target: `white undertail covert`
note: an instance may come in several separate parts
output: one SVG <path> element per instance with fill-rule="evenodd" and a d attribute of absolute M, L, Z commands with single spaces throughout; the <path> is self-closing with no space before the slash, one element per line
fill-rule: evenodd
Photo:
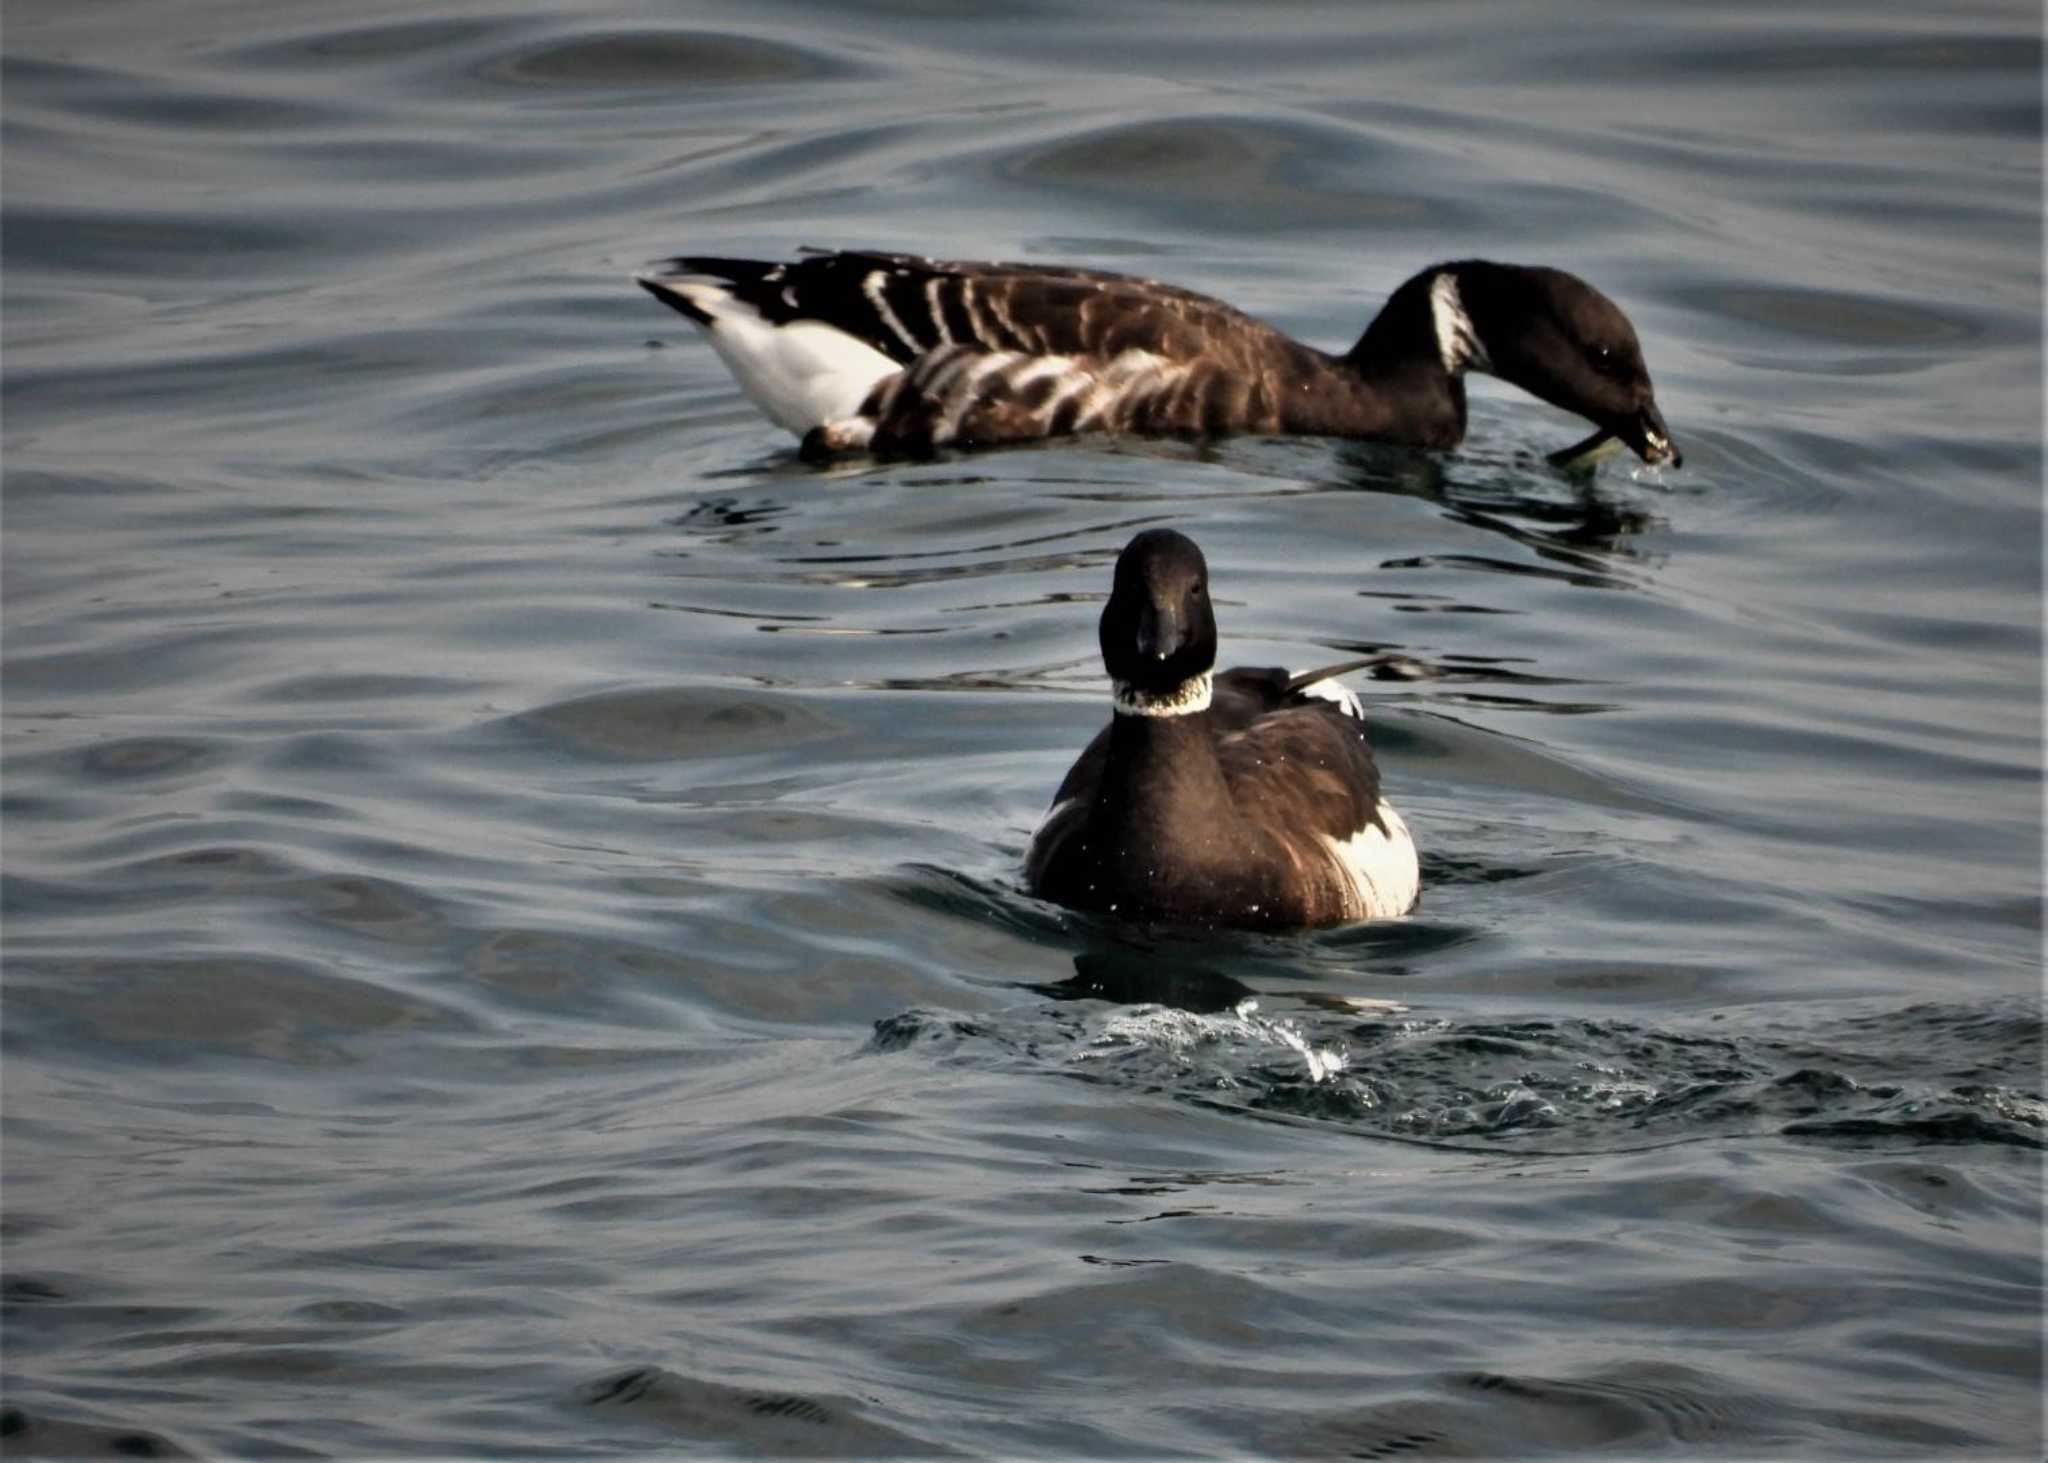
<path fill-rule="evenodd" d="M 853 416 L 876 384 L 899 369 L 896 362 L 844 331 L 816 320 L 797 320 L 778 325 L 767 322 L 754 307 L 739 300 L 720 282 L 706 279 L 660 279 L 661 287 L 684 297 L 711 319 L 704 331 L 750 400 L 779 426 L 801 437 L 815 426 Z"/>

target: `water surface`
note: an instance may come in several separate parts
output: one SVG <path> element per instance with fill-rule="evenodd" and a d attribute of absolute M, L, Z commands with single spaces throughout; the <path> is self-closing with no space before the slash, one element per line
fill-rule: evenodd
<path fill-rule="evenodd" d="M 330 7 L 174 2 L 10 11 L 5 37 L 4 1394 L 9 1449 L 299 1456 L 726 1454 L 2040 1456 L 2041 18 L 2029 6 L 1565 9 L 1540 5 L 1020 8 L 972 21 L 896 5 Z M 1592 279 L 1635 319 L 1687 466 L 1565 479 L 1541 462 L 1584 425 L 1505 387 L 1475 387 L 1471 439 L 1453 455 L 1309 442 L 1078 445 L 816 470 L 746 404 L 703 343 L 626 279 L 670 253 L 778 253 L 809 242 L 1074 261 L 1208 288 L 1323 346 L 1342 347 L 1414 269 L 1467 255 L 1559 264 Z M 1286 937 L 1190 939 L 1067 917 L 1020 892 L 1020 854 L 1063 768 L 1107 713 L 1093 626 L 1118 547 L 1160 523 L 1205 545 L 1229 660 L 1299 665 L 1392 649 L 1428 674 L 1362 685 L 1389 786 L 1424 848 L 1425 902 L 1409 921 Z"/>

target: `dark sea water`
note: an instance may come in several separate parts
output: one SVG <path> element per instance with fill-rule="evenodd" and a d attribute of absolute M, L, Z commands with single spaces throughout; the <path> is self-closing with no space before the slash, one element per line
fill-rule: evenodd
<path fill-rule="evenodd" d="M 2039 1457 L 2042 1453 L 2042 19 L 2038 6 L 1038 5 L 972 18 L 916 3 L 23 3 L 4 25 L 4 1393 L 0 1445 L 12 1454 L 406 1457 L 568 1455 Z M 1565 478 L 1542 461 L 1586 426 L 1504 386 L 1477 386 L 1469 442 L 1444 456 L 1316 441 L 1082 445 L 817 470 L 745 402 L 702 340 L 628 282 L 631 268 L 669 253 L 779 254 L 806 243 L 1076 261 L 1208 288 L 1319 344 L 1340 348 L 1414 269 L 1473 254 L 1569 267 L 1634 317 L 1686 466 Z M 1020 854 L 1067 761 L 1108 714 L 1093 625 L 1120 544 L 1156 523 L 1189 530 L 1210 554 L 1228 661 L 1301 665 L 1393 649 L 1429 674 L 1362 684 L 1390 790 L 1424 847 L 1425 901 L 1411 920 L 1290 937 L 1174 938 L 1066 916 L 1020 892 Z"/>

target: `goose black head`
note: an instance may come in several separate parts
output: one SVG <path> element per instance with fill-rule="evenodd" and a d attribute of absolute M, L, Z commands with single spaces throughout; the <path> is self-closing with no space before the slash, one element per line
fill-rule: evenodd
<path fill-rule="evenodd" d="M 1203 553 L 1191 539 L 1171 529 L 1143 531 L 1131 540 L 1117 560 L 1111 595 L 1099 622 L 1099 639 L 1106 670 L 1114 683 L 1145 696 L 1168 695 L 1213 669 L 1216 655 L 1216 627 L 1208 595 L 1208 573 Z"/>
<path fill-rule="evenodd" d="M 1665 426 L 1634 328 L 1617 304 L 1581 279 L 1557 269 L 1470 260 L 1443 266 L 1432 294 L 1439 343 L 1447 360 L 1495 375 L 1552 404 L 1586 417 L 1606 434 L 1620 439 L 1647 463 L 1677 468 L 1683 461 Z M 1597 445 L 1598 435 L 1573 451 Z"/>

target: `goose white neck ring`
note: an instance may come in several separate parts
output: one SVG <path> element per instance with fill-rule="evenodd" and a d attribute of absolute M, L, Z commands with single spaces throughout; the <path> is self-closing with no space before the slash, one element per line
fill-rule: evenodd
<path fill-rule="evenodd" d="M 1117 715 L 1171 717 L 1200 713 L 1210 708 L 1213 692 L 1213 673 L 1205 672 L 1166 692 L 1144 692 L 1123 681 L 1113 681 L 1113 708 Z"/>

